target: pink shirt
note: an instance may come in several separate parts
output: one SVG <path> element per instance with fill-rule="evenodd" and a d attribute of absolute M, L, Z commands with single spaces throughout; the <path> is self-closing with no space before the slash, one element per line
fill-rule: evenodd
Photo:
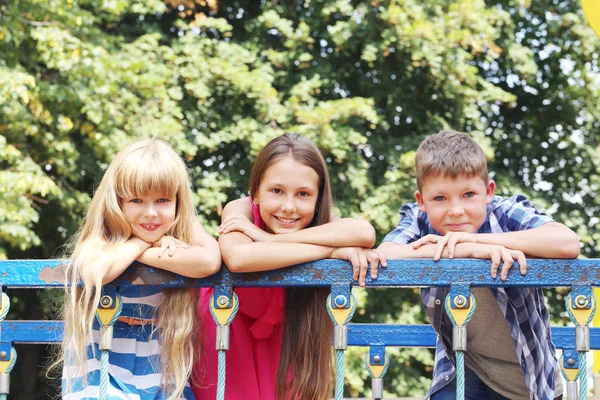
<path fill-rule="evenodd" d="M 235 288 L 235 292 L 239 299 L 239 311 L 230 326 L 230 346 L 226 354 L 227 362 L 225 400 L 275 400 L 275 385 L 282 341 L 285 297 L 285 288 Z M 216 335 L 216 325 L 210 313 L 209 306 L 210 297 L 215 291 L 211 288 L 203 288 L 200 293 L 199 312 L 205 326 L 206 334 L 203 353 L 200 361 L 195 364 L 192 376 L 192 387 L 197 400 L 214 399 L 216 395 L 218 376 L 218 355 L 215 349 Z M 265 228 L 258 209 L 249 197 L 252 207 L 254 224 L 263 230 Z"/>

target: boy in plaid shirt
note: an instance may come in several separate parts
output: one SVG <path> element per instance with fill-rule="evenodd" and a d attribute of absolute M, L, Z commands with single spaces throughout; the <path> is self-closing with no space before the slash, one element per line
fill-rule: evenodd
<path fill-rule="evenodd" d="M 526 272 L 526 256 L 550 258 L 575 258 L 580 254 L 579 242 L 575 233 L 565 226 L 536 211 L 522 194 L 505 199 L 494 195 L 495 183 L 488 178 L 487 162 L 481 147 L 467 134 L 451 131 L 443 131 L 425 139 L 418 148 L 416 156 L 417 189 L 415 196 L 417 202 L 403 206 L 400 211 L 400 221 L 396 228 L 387 235 L 377 251 L 382 259 L 431 258 L 478 258 L 491 260 L 491 275 L 505 280 L 514 261 L 518 262 L 522 275 Z M 541 288 L 472 288 L 472 292 L 476 299 L 477 309 L 467 329 L 468 346 L 465 355 L 465 399 L 516 399 L 549 400 L 563 397 L 559 369 L 551 336 L 548 313 Z M 444 309 L 444 300 L 449 288 L 423 288 L 422 298 L 431 322 L 438 335 L 432 384 L 426 398 L 433 400 L 456 399 L 455 360 L 451 342 L 452 325 Z"/>

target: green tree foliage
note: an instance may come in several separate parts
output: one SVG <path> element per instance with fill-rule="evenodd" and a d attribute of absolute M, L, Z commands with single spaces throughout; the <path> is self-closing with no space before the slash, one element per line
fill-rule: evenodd
<path fill-rule="evenodd" d="M 588 26 L 576 0 L 377 0 L 361 1 L 323 0 L 282 2 L 177 0 L 158 1 L 94 0 L 10 0 L 0 5 L 0 258 L 45 258 L 60 255 L 60 246 L 75 232 L 104 168 L 124 142 L 137 135 L 161 135 L 189 161 L 202 223 L 215 234 L 223 204 L 247 193 L 247 180 L 254 157 L 268 140 L 288 130 L 306 135 L 320 146 L 330 166 L 339 214 L 366 218 L 375 225 L 380 239 L 396 225 L 398 207 L 412 199 L 414 184 L 414 150 L 425 136 L 447 128 L 471 132 L 484 147 L 501 194 L 521 192 L 579 232 L 585 256 L 599 256 L 600 232 L 594 229 L 599 208 L 598 139 L 600 108 L 599 41 Z M 416 290 L 358 292 L 361 301 L 355 321 L 425 323 Z M 431 375 L 432 356 L 427 350 L 392 350 L 395 358 L 385 381 L 389 395 L 422 395 Z M 361 361 L 355 356 L 349 360 L 347 394 L 359 397 L 370 393 Z M 353 355 L 364 355 L 364 349 L 352 349 Z"/>

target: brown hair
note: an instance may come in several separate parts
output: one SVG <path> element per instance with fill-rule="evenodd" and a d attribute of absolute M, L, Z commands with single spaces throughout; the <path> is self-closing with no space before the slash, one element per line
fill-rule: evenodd
<path fill-rule="evenodd" d="M 278 399 L 329 399 L 332 391 L 332 359 L 331 340 L 333 329 L 333 324 L 326 310 L 326 300 L 330 290 L 326 288 L 286 288 L 284 329 L 282 345 L 277 375 L 276 394 Z M 312 141 L 298 134 L 286 133 L 269 142 L 259 154 L 253 166 L 249 181 L 251 196 L 256 196 L 260 182 L 266 170 L 276 162 L 287 156 L 291 156 L 297 161 L 313 169 L 319 177 L 319 194 L 313 219 L 310 226 L 320 225 L 330 222 L 333 199 L 327 165 L 319 149 Z"/>
<path fill-rule="evenodd" d="M 432 176 L 455 177 L 463 175 L 468 177 L 479 176 L 487 186 L 489 178 L 487 166 L 487 161 L 482 149 L 475 141 L 475 140 L 465 133 L 450 130 L 448 131 L 442 131 L 426 138 L 420 145 L 417 150 L 415 163 L 418 189 L 421 190 L 425 179 Z"/>

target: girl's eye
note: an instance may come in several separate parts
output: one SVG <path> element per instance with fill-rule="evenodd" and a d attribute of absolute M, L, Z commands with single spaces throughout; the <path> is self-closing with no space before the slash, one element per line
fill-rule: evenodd
<path fill-rule="evenodd" d="M 475 194 L 474 192 L 470 191 L 471 192 L 466 192 L 464 195 L 464 197 L 470 198 L 474 196 Z"/>
<path fill-rule="evenodd" d="M 306 197 L 310 196 L 310 193 L 303 191 L 304 192 L 300 192 L 297 194 L 301 197 Z"/>
<path fill-rule="evenodd" d="M 435 201 L 441 201 L 445 200 L 445 197 L 443 196 L 437 196 L 432 199 Z"/>
<path fill-rule="evenodd" d="M 157 201 L 160 202 L 168 202 L 171 200 L 167 198 L 161 198 Z"/>
<path fill-rule="evenodd" d="M 271 191 L 275 194 L 279 194 L 282 193 L 281 189 L 277 188 L 273 188 Z"/>
<path fill-rule="evenodd" d="M 142 200 L 138 198 L 133 198 L 135 199 L 130 199 L 129 202 L 134 203 L 142 203 Z"/>

